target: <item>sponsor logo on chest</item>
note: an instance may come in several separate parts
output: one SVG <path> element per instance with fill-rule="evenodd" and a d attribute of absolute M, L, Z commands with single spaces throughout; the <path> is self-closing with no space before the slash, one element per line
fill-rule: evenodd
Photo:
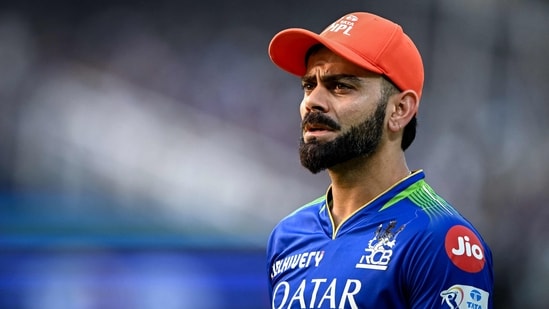
<path fill-rule="evenodd" d="M 311 267 L 318 267 L 324 256 L 324 251 L 310 251 L 289 256 L 283 259 L 275 261 L 272 265 L 271 275 L 271 279 L 280 274 L 288 270 L 301 269 Z"/>
<path fill-rule="evenodd" d="M 330 275 L 324 278 L 321 274 L 325 274 L 323 269 L 317 278 L 290 280 L 282 280 L 273 285 L 272 308 L 292 308 L 296 306 L 303 308 L 318 308 L 328 306 L 332 308 L 358 308 L 359 296 L 363 287 L 363 282 L 358 279 L 352 279 L 349 273 L 340 277 Z M 376 271 L 386 271 L 392 256 L 398 234 L 404 229 L 405 225 L 398 227 L 396 221 L 392 221 L 386 224 L 382 224 L 373 232 L 373 236 L 363 248 L 363 252 L 357 264 L 353 259 L 348 260 L 352 269 L 368 269 Z M 271 279 L 292 270 L 312 268 L 318 268 L 325 257 L 325 251 L 309 251 L 291 255 L 275 261 L 271 266 Z M 343 258 L 339 263 L 346 263 Z"/>
<path fill-rule="evenodd" d="M 340 279 L 334 278 L 330 279 L 324 278 L 319 278 L 308 280 L 302 280 L 297 287 L 292 288 L 291 283 L 284 281 L 280 282 L 273 290 L 272 309 L 293 308 L 297 305 L 301 308 L 327 308 L 345 308 L 358 309 L 357 301 L 355 298 L 362 288 L 362 284 L 360 280 L 354 279 Z"/>

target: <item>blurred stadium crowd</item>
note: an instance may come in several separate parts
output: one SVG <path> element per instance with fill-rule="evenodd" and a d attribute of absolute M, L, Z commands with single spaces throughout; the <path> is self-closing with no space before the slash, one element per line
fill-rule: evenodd
<path fill-rule="evenodd" d="M 270 230 L 280 218 L 326 191 L 327 175 L 311 175 L 300 167 L 296 150 L 299 132 L 298 106 L 301 95 L 298 80 L 280 71 L 268 60 L 267 47 L 273 34 L 286 27 L 302 27 L 320 31 L 332 20 L 348 12 L 366 10 L 385 16 L 401 24 L 415 41 L 423 55 L 426 72 L 426 83 L 420 109 L 418 138 L 407 152 L 411 169 L 425 169 L 428 181 L 479 228 L 494 251 L 496 271 L 496 308 L 547 308 L 549 304 L 549 210 L 546 206 L 549 186 L 549 105 L 544 97 L 549 78 L 549 3 L 545 1 L 420 0 L 416 1 L 217 1 L 209 0 L 192 2 L 146 1 L 37 1 L 1 2 L 0 16 L 0 308 L 157 308 L 160 302 L 166 308 L 268 308 L 263 250 Z M 134 296 L 131 303 L 118 300 L 124 292 Z"/>

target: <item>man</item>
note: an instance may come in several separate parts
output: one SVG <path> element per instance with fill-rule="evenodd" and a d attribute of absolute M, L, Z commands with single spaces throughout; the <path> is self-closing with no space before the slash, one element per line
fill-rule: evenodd
<path fill-rule="evenodd" d="M 422 91 L 424 77 L 422 60 L 418 50 L 399 25 L 373 14 L 359 12 L 345 15 L 318 34 L 302 29 L 287 29 L 274 36 L 269 47 L 269 54 L 273 62 L 284 70 L 300 77 L 304 93 L 300 108 L 302 123 L 300 157 L 302 165 L 315 173 L 326 169 L 332 182 L 325 195 L 300 208 L 282 220 L 273 230 L 267 249 L 272 308 L 492 308 L 493 282 L 492 257 L 490 250 L 476 229 L 426 183 L 423 170 L 409 171 L 404 152 L 414 139 L 417 113 Z"/>

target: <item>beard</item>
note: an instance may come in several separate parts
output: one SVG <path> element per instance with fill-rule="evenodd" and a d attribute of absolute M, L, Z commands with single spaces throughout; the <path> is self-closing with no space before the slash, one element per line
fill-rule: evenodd
<path fill-rule="evenodd" d="M 306 143 L 303 137 L 301 137 L 299 149 L 300 159 L 302 165 L 314 174 L 349 160 L 361 157 L 368 157 L 375 153 L 381 140 L 385 115 L 385 110 L 387 105 L 387 101 L 381 101 L 372 115 L 367 118 L 364 122 L 352 127 L 346 132 L 331 141 L 320 143 L 316 138 Z M 319 112 L 311 112 L 305 116 L 302 122 L 302 128 L 307 124 L 322 124 L 334 130 L 339 130 L 340 126 L 332 119 Z"/>

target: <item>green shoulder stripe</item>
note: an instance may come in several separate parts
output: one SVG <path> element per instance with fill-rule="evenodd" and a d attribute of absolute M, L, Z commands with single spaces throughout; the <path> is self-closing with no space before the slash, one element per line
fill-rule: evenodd
<path fill-rule="evenodd" d="M 380 211 L 388 208 L 404 198 L 408 198 L 410 200 L 420 208 L 427 213 L 428 216 L 432 218 L 444 214 L 457 214 L 456 210 L 452 207 L 441 197 L 422 179 L 412 185 L 394 197 L 380 209 Z"/>
<path fill-rule="evenodd" d="M 296 209 L 287 216 L 291 216 L 305 208 L 315 204 L 317 204 L 326 199 L 325 195 L 323 195 L 308 203 Z M 321 209 L 322 211 L 322 208 Z"/>
<path fill-rule="evenodd" d="M 401 200 L 408 197 L 416 191 L 425 183 L 424 180 L 419 180 L 419 181 L 413 184 L 403 191 L 396 195 L 383 206 L 379 211 L 385 210 L 386 209 L 392 206 Z"/>
<path fill-rule="evenodd" d="M 314 200 L 304 205 L 303 207 L 306 207 L 311 205 L 316 204 L 325 199 L 327 197 L 324 195 L 322 196 L 321 196 Z"/>

